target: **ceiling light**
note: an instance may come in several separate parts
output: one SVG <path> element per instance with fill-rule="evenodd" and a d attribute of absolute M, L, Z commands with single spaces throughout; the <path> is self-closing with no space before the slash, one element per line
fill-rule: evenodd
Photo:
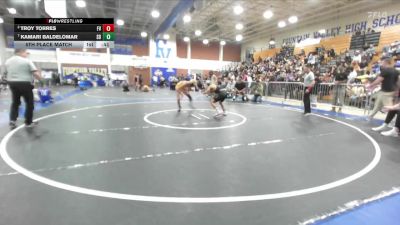
<path fill-rule="evenodd" d="M 0 24 L 3 23 L 4 23 L 4 19 L 0 17 Z"/>
<path fill-rule="evenodd" d="M 292 16 L 288 18 L 289 23 L 296 23 L 298 21 L 298 17 L 296 16 Z"/>
<path fill-rule="evenodd" d="M 203 33 L 199 30 L 196 30 L 195 33 L 196 36 L 199 36 Z"/>
<path fill-rule="evenodd" d="M 322 29 L 318 31 L 320 34 L 325 34 L 326 32 L 326 30 L 324 29 Z"/>
<path fill-rule="evenodd" d="M 242 30 L 243 28 L 243 24 L 239 23 L 237 24 L 236 24 L 235 28 L 238 30 Z"/>
<path fill-rule="evenodd" d="M 170 35 L 168 34 L 164 34 L 163 37 L 164 40 L 168 40 L 170 37 Z"/>
<path fill-rule="evenodd" d="M 148 36 L 147 32 L 143 31 L 143 33 L 142 31 L 140 35 L 142 36 L 140 37 L 146 38 Z"/>
<path fill-rule="evenodd" d="M 158 10 L 154 10 L 151 12 L 151 16 L 154 18 L 158 18 L 160 16 L 160 12 Z"/>
<path fill-rule="evenodd" d="M 240 34 L 239 34 L 237 35 L 236 36 L 236 41 L 238 41 L 238 42 L 242 40 L 243 38 L 244 37 Z"/>
<path fill-rule="evenodd" d="M 203 42 L 203 44 L 207 45 L 209 42 L 207 39 L 204 39 Z"/>
<path fill-rule="evenodd" d="M 83 52 L 87 52 L 87 49 L 85 48 L 82 49 Z"/>
<path fill-rule="evenodd" d="M 226 42 L 222 40 L 221 42 L 220 40 L 220 45 L 224 46 L 225 44 L 226 46 Z"/>
<path fill-rule="evenodd" d="M 274 40 L 270 40 L 269 43 L 271 45 L 275 45 L 275 41 Z"/>
<path fill-rule="evenodd" d="M 7 8 L 8 12 L 11 14 L 16 14 L 17 12 L 15 8 Z"/>
<path fill-rule="evenodd" d="M 184 23 L 189 23 L 191 20 L 191 16 L 189 15 L 185 15 L 183 18 Z"/>
<path fill-rule="evenodd" d="M 123 26 L 124 24 L 124 20 L 120 19 L 119 18 L 116 22 L 117 25 L 119 26 Z"/>
<path fill-rule="evenodd" d="M 86 2 L 83 0 L 78 0 L 76 1 L 75 2 L 76 6 L 81 8 L 86 7 Z"/>
<path fill-rule="evenodd" d="M 269 19 L 273 16 L 273 12 L 270 10 L 268 10 L 263 13 L 264 18 Z"/>
<path fill-rule="evenodd" d="M 237 15 L 241 14 L 244 10 L 243 7 L 242 7 L 239 5 L 238 5 L 234 7 L 234 13 Z"/>
<path fill-rule="evenodd" d="M 190 40 L 190 38 L 189 37 L 185 37 L 182 39 L 186 42 L 189 42 Z"/>
<path fill-rule="evenodd" d="M 286 22 L 285 21 L 281 21 L 278 23 L 278 27 L 282 28 L 286 26 Z"/>

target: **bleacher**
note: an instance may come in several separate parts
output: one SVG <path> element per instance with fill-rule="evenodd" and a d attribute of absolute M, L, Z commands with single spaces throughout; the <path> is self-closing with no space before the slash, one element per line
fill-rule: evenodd
<path fill-rule="evenodd" d="M 381 34 L 381 32 L 372 32 L 374 33 L 370 33 L 363 35 L 352 35 L 350 45 L 350 49 L 353 50 L 361 50 L 366 43 L 368 45 L 373 44 L 374 46 L 378 46 Z"/>
<path fill-rule="evenodd" d="M 396 41 L 400 40 L 400 26 L 394 26 L 386 28 L 380 32 L 369 33 L 365 35 L 365 39 L 363 35 L 353 35 L 347 34 L 341 35 L 334 37 L 322 39 L 320 43 L 303 47 L 296 47 L 293 51 L 294 55 L 299 55 L 303 49 L 306 55 L 310 52 L 315 52 L 317 48 L 322 47 L 326 49 L 334 49 L 337 55 L 338 56 L 327 61 L 328 66 L 336 64 L 337 61 L 345 61 L 345 56 L 344 54 L 346 50 L 350 50 L 349 52 L 351 57 L 353 55 L 355 50 L 361 50 L 366 42 L 369 46 L 369 44 L 373 44 L 376 48 L 377 54 L 373 56 L 372 60 L 370 61 L 368 66 L 368 70 L 372 70 L 372 65 L 382 57 L 382 51 L 385 46 L 389 46 Z M 260 58 L 272 57 L 281 51 L 281 48 L 275 48 L 253 53 L 254 59 L 256 62 Z M 320 69 L 324 70 L 324 66 Z"/>
<path fill-rule="evenodd" d="M 334 49 L 337 54 L 338 54 L 345 51 L 345 50 L 349 48 L 351 39 L 350 35 L 343 35 L 339 36 L 322 39 L 320 43 L 303 47 L 304 48 L 296 47 L 294 50 L 294 54 L 296 55 L 301 53 L 302 48 L 307 56 L 309 52 L 315 52 L 315 49 L 322 46 L 326 49 Z"/>
<path fill-rule="evenodd" d="M 291 54 L 289 55 L 293 55 L 294 53 L 294 46 L 287 46 L 286 48 L 286 52 L 289 53 Z"/>
<path fill-rule="evenodd" d="M 280 52 L 281 48 L 274 48 L 272 49 L 265 50 L 263 51 L 255 52 L 253 55 L 253 57 L 254 61 L 258 61 L 259 58 L 263 58 L 262 59 L 269 57 L 272 57 L 276 55 L 276 54 Z"/>
<path fill-rule="evenodd" d="M 365 37 L 365 44 L 366 42 L 369 46 L 369 44 L 373 44 L 374 46 L 378 46 L 380 40 L 381 34 L 381 32 L 373 32 L 375 33 L 366 34 Z"/>
<path fill-rule="evenodd" d="M 364 44 L 364 36 L 362 35 L 352 35 L 350 45 L 350 49 L 353 50 L 359 50 L 363 48 Z"/>

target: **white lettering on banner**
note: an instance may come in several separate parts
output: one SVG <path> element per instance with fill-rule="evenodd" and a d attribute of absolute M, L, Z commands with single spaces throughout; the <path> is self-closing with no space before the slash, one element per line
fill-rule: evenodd
<path fill-rule="evenodd" d="M 365 31 L 369 28 L 376 29 L 378 28 L 396 25 L 400 25 L 400 12 L 392 15 L 388 15 L 387 12 L 367 12 L 369 21 L 366 20 L 348 24 L 346 24 L 343 26 L 338 25 L 338 26 L 325 29 L 325 33 L 323 34 L 319 33 L 319 31 L 316 31 L 309 33 L 297 35 L 285 38 L 282 39 L 282 43 L 286 43 L 289 44 L 294 43 L 298 43 L 312 36 L 315 38 L 325 38 L 337 36 L 343 34 L 353 33 L 357 31 Z"/>

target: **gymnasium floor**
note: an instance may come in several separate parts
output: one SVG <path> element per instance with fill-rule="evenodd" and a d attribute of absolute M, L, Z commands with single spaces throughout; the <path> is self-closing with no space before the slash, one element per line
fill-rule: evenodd
<path fill-rule="evenodd" d="M 103 88 L 76 92 L 52 105 L 40 106 L 34 117 L 40 118 L 40 125 L 33 129 L 21 127 L 9 133 L 4 117 L 8 109 L 7 96 L 3 96 L 0 108 L 2 114 L 0 134 L 3 139 L 0 147 L 2 159 L 0 163 L 0 224 L 15 225 L 68 225 L 72 224 L 121 225 L 159 225 L 225 225 L 262 224 L 289 225 L 329 211 L 352 200 L 366 198 L 400 184 L 400 139 L 383 137 L 371 131 L 369 123 L 316 115 L 304 117 L 301 112 L 291 109 L 265 104 L 248 104 L 226 101 L 228 116 L 214 119 L 207 98 L 196 92 L 192 106 L 185 99 L 183 106 L 185 110 L 181 113 L 176 112 L 175 92 L 167 90 L 158 90 L 154 93 L 123 93 L 120 89 Z M 60 93 L 69 93 L 72 91 L 63 89 Z"/>

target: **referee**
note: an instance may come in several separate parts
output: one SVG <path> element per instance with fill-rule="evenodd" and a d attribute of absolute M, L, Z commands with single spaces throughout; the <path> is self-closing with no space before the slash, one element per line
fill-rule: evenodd
<path fill-rule="evenodd" d="M 5 63 L 6 70 L 8 82 L 10 89 L 12 93 L 12 102 L 10 112 L 10 128 L 13 129 L 16 127 L 16 121 L 18 117 L 18 113 L 21 102 L 20 98 L 23 97 L 26 104 L 25 115 L 25 124 L 28 128 L 37 125 L 37 122 L 33 122 L 33 112 L 34 108 L 33 87 L 33 76 L 40 81 L 41 77 L 37 69 L 33 62 L 27 58 L 29 54 L 26 49 L 15 49 L 15 55 L 8 59 Z"/>
<path fill-rule="evenodd" d="M 311 65 L 307 64 L 304 70 L 305 73 L 304 78 L 304 94 L 303 98 L 304 104 L 304 115 L 307 116 L 311 113 L 311 110 L 310 97 L 313 87 L 315 83 L 315 78 L 314 74 L 311 70 Z"/>

